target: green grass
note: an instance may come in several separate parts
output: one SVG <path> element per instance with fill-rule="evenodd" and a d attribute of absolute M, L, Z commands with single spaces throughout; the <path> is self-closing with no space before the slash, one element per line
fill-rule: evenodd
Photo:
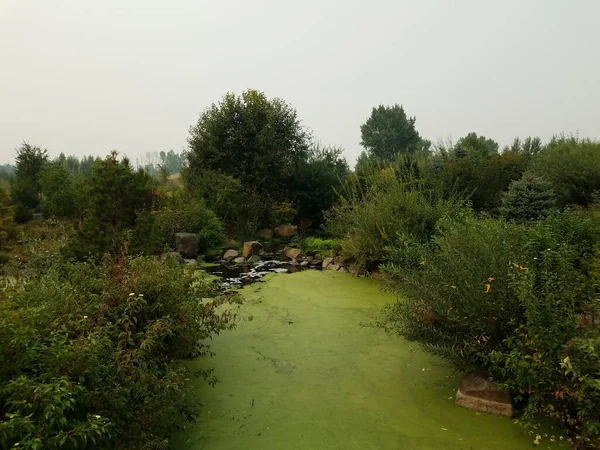
<path fill-rule="evenodd" d="M 217 353 L 213 358 L 198 358 L 190 364 L 194 370 L 214 367 L 219 381 L 213 389 L 198 379 L 196 393 L 204 405 L 197 423 L 175 438 L 174 448 L 189 449 L 442 449 L 520 449 L 532 447 L 533 437 L 527 434 L 510 419 L 478 413 L 454 406 L 454 396 L 461 374 L 452 371 L 446 362 L 426 352 L 418 345 L 369 325 L 377 318 L 383 306 L 395 299 L 380 290 L 376 281 L 335 272 L 306 271 L 290 275 L 275 275 L 266 282 L 251 285 L 241 290 L 245 301 L 241 308 L 238 327 L 214 338 L 212 349 Z M 541 448 L 549 448 L 548 439 L 544 437 Z"/>

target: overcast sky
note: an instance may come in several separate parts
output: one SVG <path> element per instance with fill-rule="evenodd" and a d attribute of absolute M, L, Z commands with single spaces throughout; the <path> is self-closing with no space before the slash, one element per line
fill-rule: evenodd
<path fill-rule="evenodd" d="M 104 155 L 114 148 L 134 158 L 147 152 L 184 148 L 189 129 L 201 111 L 228 91 L 239 93 L 250 87 L 284 99 L 297 108 L 300 118 L 324 144 L 343 145 L 347 159 L 353 164 L 360 151 L 360 127 L 374 105 L 401 103 L 410 115 L 416 115 L 418 132 L 430 140 L 458 138 L 472 130 L 507 144 L 516 136 L 537 135 L 546 140 L 556 133 L 573 132 L 585 137 L 600 138 L 600 1 L 596 0 L 368 0 L 275 0 L 271 1 L 235 0 L 0 0 L 0 162 L 13 162 L 14 149 L 24 140 L 48 148 L 52 156 L 63 153 Z"/>

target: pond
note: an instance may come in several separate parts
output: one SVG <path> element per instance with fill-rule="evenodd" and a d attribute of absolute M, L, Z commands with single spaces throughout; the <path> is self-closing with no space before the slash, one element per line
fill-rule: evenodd
<path fill-rule="evenodd" d="M 475 412 L 454 406 L 454 397 L 461 375 L 455 372 L 442 360 L 425 352 L 419 345 L 387 333 L 373 324 L 385 304 L 395 300 L 383 291 L 375 280 L 354 277 L 344 273 L 308 270 L 291 274 L 269 275 L 264 282 L 251 284 L 241 289 L 244 299 L 237 328 L 215 338 L 213 344 L 214 357 L 197 359 L 191 363 L 192 368 L 214 367 L 219 382 L 212 388 L 203 380 L 198 380 L 196 393 L 203 404 L 197 423 L 175 438 L 174 449 L 381 449 L 519 449 L 532 447 L 533 438 L 510 419 Z M 543 438 L 541 449 L 550 447 L 549 438 Z"/>

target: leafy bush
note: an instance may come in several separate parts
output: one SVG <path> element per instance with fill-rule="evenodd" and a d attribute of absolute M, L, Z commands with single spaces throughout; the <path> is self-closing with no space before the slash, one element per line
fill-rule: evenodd
<path fill-rule="evenodd" d="M 427 241 L 432 235 L 438 220 L 447 216 L 460 215 L 462 208 L 462 201 L 455 199 L 445 200 L 442 192 L 428 185 L 428 180 L 421 177 L 419 166 L 408 158 L 399 158 L 395 164 L 365 174 L 363 181 L 355 184 L 348 183 L 339 204 L 335 205 L 326 215 L 326 229 L 334 236 L 342 239 L 342 256 L 355 261 L 359 266 L 368 267 L 388 261 L 390 250 L 420 244 Z"/>
<path fill-rule="evenodd" d="M 441 221 L 438 225 L 438 233 L 431 244 L 420 248 L 423 260 L 417 269 L 391 264 L 385 268 L 397 290 L 407 296 L 391 310 L 391 318 L 401 332 L 410 338 L 422 341 L 432 350 L 444 355 L 461 368 L 484 367 L 511 390 L 517 403 L 525 410 L 524 421 L 531 422 L 538 411 L 548 413 L 558 418 L 566 427 L 584 439 L 596 440 L 600 435 L 600 421 L 598 375 L 600 368 L 596 354 L 600 333 L 595 321 L 599 310 L 595 291 L 598 285 L 593 270 L 595 249 L 600 241 L 598 214 L 574 210 L 547 218 L 532 225 L 522 225 L 490 219 L 479 219 L 467 216 L 461 221 Z"/>
<path fill-rule="evenodd" d="M 175 244 L 175 234 L 181 232 L 198 234 L 200 245 L 200 250 L 207 250 L 216 247 L 222 243 L 225 238 L 225 234 L 223 226 L 215 214 L 211 210 L 207 208 L 204 202 L 200 200 L 188 199 L 181 199 L 173 202 L 170 206 L 151 212 L 152 221 L 154 221 L 155 228 L 150 236 L 146 234 L 140 234 L 138 240 L 147 240 L 152 236 L 158 237 L 160 247 L 168 245 L 174 248 Z"/>
<path fill-rule="evenodd" d="M 206 354 L 209 350 L 205 343 L 210 336 L 232 326 L 232 312 L 217 313 L 217 307 L 226 302 L 237 301 L 236 297 L 216 296 L 215 285 L 203 279 L 202 273 L 185 271 L 178 263 L 137 258 L 113 264 L 77 263 L 55 267 L 33 279 L 21 278 L 6 286 L 0 301 L 0 379 L 0 447 L 9 448 L 166 448 L 170 434 L 181 422 L 192 417 L 196 408 L 187 392 L 190 373 L 174 360 Z"/>
<path fill-rule="evenodd" d="M 338 243 L 336 240 L 330 239 L 326 239 L 310 236 L 301 239 L 298 247 L 306 253 L 312 252 L 316 253 L 325 254 L 330 252 Z"/>
<path fill-rule="evenodd" d="M 46 164 L 41 172 L 40 179 L 40 183 L 42 195 L 41 202 L 42 210 L 47 217 L 67 218 L 74 217 L 76 213 L 75 195 L 71 178 L 69 173 L 64 164 L 58 161 L 54 161 Z"/>
<path fill-rule="evenodd" d="M 545 180 L 532 173 L 525 173 L 520 180 L 513 181 L 509 187 L 508 191 L 503 194 L 500 212 L 506 219 L 518 222 L 523 222 L 540 219 L 548 216 L 552 211 L 556 203 L 555 195 L 551 184 Z"/>
<path fill-rule="evenodd" d="M 533 163 L 532 170 L 553 184 L 560 206 L 571 204 L 584 205 L 592 203 L 596 192 L 600 190 L 600 142 L 593 141 L 572 136 L 568 137 L 563 136 L 554 138 L 539 155 Z"/>

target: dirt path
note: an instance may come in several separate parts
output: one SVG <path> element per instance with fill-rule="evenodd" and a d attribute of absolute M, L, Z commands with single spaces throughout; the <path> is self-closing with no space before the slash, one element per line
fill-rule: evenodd
<path fill-rule="evenodd" d="M 199 368 L 213 365 L 220 382 L 213 388 L 199 382 L 197 394 L 205 406 L 197 423 L 178 438 L 174 448 L 191 449 L 437 449 L 516 449 L 531 448 L 533 439 L 511 420 L 473 412 L 454 406 L 454 394 L 460 375 L 452 372 L 443 361 L 426 353 L 416 345 L 371 326 L 362 326 L 370 323 L 383 305 L 394 299 L 381 292 L 374 281 L 331 272 L 307 271 L 290 275 L 277 275 L 265 282 L 252 285 L 243 290 L 245 302 L 241 309 L 241 321 L 236 329 L 216 338 L 213 346 L 216 356 L 211 359 L 199 359 L 192 364 Z M 545 438 L 543 448 L 549 448 Z"/>

